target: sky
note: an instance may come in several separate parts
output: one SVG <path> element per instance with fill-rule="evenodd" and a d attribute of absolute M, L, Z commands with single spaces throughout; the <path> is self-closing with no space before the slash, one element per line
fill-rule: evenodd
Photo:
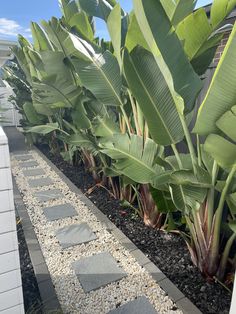
<path fill-rule="evenodd" d="M 30 21 L 40 22 L 42 19 L 49 20 L 53 16 L 60 17 L 61 15 L 58 3 L 58 0 L 1 0 L 0 19 L 0 39 L 16 40 L 17 36 L 19 33 L 23 35 L 29 39 L 31 38 L 30 31 Z M 103 22 L 99 20 L 96 24 L 97 34 L 102 37 L 106 37 L 107 34 L 105 26 Z M 132 0 L 120 0 L 121 5 L 123 9 L 127 12 L 131 10 L 132 4 Z M 213 1 L 207 0 L 198 0 L 197 7 L 202 6 L 210 3 Z"/>

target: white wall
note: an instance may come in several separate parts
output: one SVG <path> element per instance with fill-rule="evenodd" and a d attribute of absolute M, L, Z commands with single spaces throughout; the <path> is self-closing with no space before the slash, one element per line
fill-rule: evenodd
<path fill-rule="evenodd" d="M 235 314 L 236 312 L 236 273 L 235 276 L 234 285 L 232 298 L 231 305 L 230 314 Z"/>
<path fill-rule="evenodd" d="M 7 137 L 0 126 L 0 314 L 24 314 L 22 287 L 20 267 L 16 226 L 16 222 L 13 197 L 13 190 L 11 176 L 8 144 Z"/>
<path fill-rule="evenodd" d="M 13 91 L 9 84 L 5 81 L 4 80 L 2 81 L 5 85 L 5 87 L 1 86 L 0 87 L 0 99 L 1 107 L 7 110 L 8 111 L 3 112 L 2 115 L 7 121 L 8 122 L 3 123 L 3 125 L 8 126 L 17 126 L 19 125 L 20 115 L 12 103 L 8 101 L 9 96 L 13 94 Z"/>

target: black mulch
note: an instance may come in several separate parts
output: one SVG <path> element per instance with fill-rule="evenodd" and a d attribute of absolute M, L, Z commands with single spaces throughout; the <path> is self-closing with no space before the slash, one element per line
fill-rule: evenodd
<path fill-rule="evenodd" d="M 229 309 L 231 300 L 231 294 L 219 284 L 215 283 L 211 284 L 206 282 L 196 267 L 192 264 L 190 256 L 184 241 L 180 236 L 166 233 L 156 230 L 151 229 L 145 226 L 140 218 L 134 215 L 133 210 L 124 207 L 120 205 L 119 201 L 113 199 L 105 189 L 101 188 L 97 188 L 88 196 L 91 200 L 103 213 L 107 215 L 112 222 L 123 231 L 125 235 L 131 239 L 139 249 L 143 251 L 150 259 L 153 263 L 157 265 L 176 286 L 204 313 L 221 314 L 229 313 Z M 79 166 L 75 167 L 67 163 L 59 156 L 54 156 L 49 152 L 47 147 L 41 145 L 40 149 L 78 188 L 85 192 L 95 184 L 90 174 L 86 172 L 83 166 Z"/>
<path fill-rule="evenodd" d="M 21 271 L 22 279 L 23 293 L 24 299 L 25 313 L 40 314 L 42 313 L 41 308 L 41 299 L 39 291 L 38 286 L 29 254 L 22 227 L 21 223 L 18 223 L 17 226 L 18 241 L 20 258 Z"/>

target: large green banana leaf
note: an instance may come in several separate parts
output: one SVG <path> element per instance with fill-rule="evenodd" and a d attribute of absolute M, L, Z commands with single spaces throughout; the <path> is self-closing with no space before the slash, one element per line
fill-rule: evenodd
<path fill-rule="evenodd" d="M 30 68 L 25 55 L 22 48 L 16 46 L 12 48 L 12 50 L 17 59 L 18 62 L 21 68 L 24 72 L 28 83 L 31 85 L 32 83 L 32 78 L 30 74 Z"/>
<path fill-rule="evenodd" d="M 222 116 L 216 123 L 217 127 L 231 139 L 232 139 L 232 141 L 236 142 L 236 106 L 233 106 L 230 111 L 228 111 L 224 114 Z"/>
<path fill-rule="evenodd" d="M 63 61 L 64 57 L 63 53 L 58 51 L 42 51 L 41 56 L 42 64 L 34 63 L 35 68 L 38 68 L 41 76 L 33 80 L 33 100 L 38 103 L 42 103 L 52 108 L 72 107 L 76 105 L 77 99 L 81 92 L 80 88 L 74 85 L 73 78 L 69 69 L 65 65 Z M 42 65 L 45 70 L 40 72 Z"/>
<path fill-rule="evenodd" d="M 86 103 L 85 107 L 86 109 L 87 115 L 91 122 L 91 126 L 92 132 L 96 137 L 111 137 L 113 134 L 120 133 L 119 123 L 118 123 L 116 114 L 108 107 L 100 103 L 99 101 L 95 100 L 91 100 Z"/>
<path fill-rule="evenodd" d="M 162 6 L 160 0 L 134 0 L 134 11 L 138 22 L 146 41 L 158 64 L 159 68 L 161 68 L 167 82 L 169 82 L 170 88 L 173 80 L 175 91 L 184 99 L 186 112 L 192 111 L 197 96 L 202 86 L 201 80 L 194 71 L 188 59 L 171 23 Z M 170 71 L 171 75 L 168 72 Z"/>
<path fill-rule="evenodd" d="M 210 22 L 203 7 L 188 16 L 178 24 L 176 32 L 179 38 L 183 43 L 184 49 L 188 57 L 195 69 L 199 74 L 203 74 L 212 61 L 219 43 L 223 36 L 223 33 L 217 33 L 213 34 L 214 29 L 210 23 Z"/>
<path fill-rule="evenodd" d="M 151 53 L 141 47 L 137 47 L 129 54 L 126 50 L 124 54 L 124 72 L 130 88 L 133 94 L 137 100 L 148 124 L 149 130 L 155 142 L 162 145 L 169 145 L 183 140 L 184 134 L 180 118 L 181 111 L 183 111 L 183 104 L 180 97 L 171 90 L 166 79 Z"/>
<path fill-rule="evenodd" d="M 109 137 L 120 132 L 119 126 L 108 116 L 103 117 L 97 116 L 99 117 L 96 117 L 92 124 L 93 130 L 94 135 L 98 137 Z"/>
<path fill-rule="evenodd" d="M 78 130 L 83 130 L 90 129 L 92 126 L 91 122 L 87 115 L 87 113 L 84 107 L 84 103 L 82 99 L 82 93 L 77 99 L 75 106 L 70 112 L 70 115 L 72 119 L 74 127 Z"/>
<path fill-rule="evenodd" d="M 40 114 L 50 115 L 54 112 L 49 111 L 52 108 L 57 108 L 72 107 L 76 105 L 77 99 L 81 92 L 80 88 L 74 85 L 73 77 L 70 70 L 64 63 L 64 54 L 59 51 L 46 50 L 39 53 L 34 50 L 30 47 L 23 47 L 23 53 L 31 74 L 31 84 L 33 88 L 32 93 L 32 98 L 34 103 L 34 107 Z"/>
<path fill-rule="evenodd" d="M 228 110 L 235 105 L 236 101 L 236 67 L 234 62 L 236 53 L 236 24 L 233 29 L 220 61 L 214 74 L 211 84 L 209 88 L 206 96 L 199 110 L 196 123 L 194 130 L 197 133 L 201 135 L 207 135 L 211 133 L 217 133 L 218 130 L 216 125 L 216 121 Z"/>
<path fill-rule="evenodd" d="M 59 4 L 63 15 L 65 17 L 66 21 L 70 21 L 73 17 L 75 15 L 80 11 L 80 9 L 79 5 L 77 1 L 65 0 L 59 0 Z"/>
<path fill-rule="evenodd" d="M 210 134 L 207 138 L 205 144 L 204 143 L 204 148 L 216 161 L 221 167 L 225 168 L 229 168 L 235 165 L 236 163 L 236 145 L 227 140 L 219 135 L 215 134 Z"/>
<path fill-rule="evenodd" d="M 122 66 L 121 53 L 121 43 L 122 39 L 121 26 L 121 8 L 119 4 L 117 4 L 113 9 L 109 15 L 107 21 L 107 25 L 108 29 L 111 39 L 114 50 L 114 53 L 117 59 L 120 66 L 121 67 Z"/>
<path fill-rule="evenodd" d="M 90 16 L 92 16 L 100 18 L 106 21 L 109 15 L 116 3 L 115 1 L 99 0 L 79 0 L 80 7 Z"/>
<path fill-rule="evenodd" d="M 139 45 L 148 50 L 149 50 L 149 47 L 145 39 L 144 35 L 141 30 L 137 21 L 137 19 L 134 13 L 132 12 L 130 15 L 130 21 L 126 37 L 125 46 L 128 50 L 130 52 L 138 45 Z"/>
<path fill-rule="evenodd" d="M 57 123 L 48 123 L 44 125 L 40 125 L 27 128 L 26 132 L 35 133 L 43 135 L 46 135 L 54 131 L 59 130 L 59 124 Z"/>
<path fill-rule="evenodd" d="M 66 44 L 66 40 L 68 39 L 68 32 L 64 29 L 59 20 L 54 17 L 49 21 L 42 20 L 41 24 L 46 32 L 50 40 L 53 44 L 54 47 L 58 50 L 64 52 L 65 56 L 69 55 L 68 54 L 68 44 Z"/>
<path fill-rule="evenodd" d="M 81 10 L 79 6 L 77 1 L 60 0 L 60 4 L 63 15 L 63 24 L 66 24 L 71 31 L 76 31 L 85 38 L 89 40 L 90 41 L 92 41 L 94 37 L 94 33 L 91 21 L 85 12 Z"/>
<path fill-rule="evenodd" d="M 70 35 L 76 49 L 88 60 L 84 61 L 79 58 L 72 58 L 72 62 L 76 70 L 83 85 L 89 90 L 90 90 L 97 99 L 98 100 L 105 105 L 116 106 L 121 106 L 123 105 L 121 97 L 122 79 L 121 77 L 119 65 L 116 58 L 108 51 L 106 51 L 102 54 L 97 54 L 94 50 L 92 46 L 85 42 L 81 39 L 71 34 Z"/>
<path fill-rule="evenodd" d="M 234 8 L 236 5 L 236 0 L 214 0 L 212 5 L 211 12 L 211 24 L 214 26 L 212 27 L 217 27 L 228 15 Z"/>
<path fill-rule="evenodd" d="M 162 5 L 164 8 L 172 24 L 175 26 L 180 22 L 187 16 L 191 13 L 192 13 L 196 4 L 197 0 L 161 0 Z"/>
<path fill-rule="evenodd" d="M 236 194 L 235 192 L 230 194 L 229 194 L 227 198 L 227 203 L 229 207 L 232 214 L 235 215 L 236 215 Z"/>
<path fill-rule="evenodd" d="M 165 170 L 160 166 L 156 164 L 156 159 L 159 153 L 157 145 L 150 139 L 144 142 L 143 138 L 136 135 L 131 135 L 131 137 L 119 134 L 107 139 L 107 141 L 103 141 L 100 145 L 102 152 L 114 160 L 113 168 L 119 173 L 126 176 L 138 183 L 145 184 L 150 183 L 154 188 L 166 191 L 167 185 L 171 185 L 171 190 L 172 198 L 176 206 L 180 210 L 189 210 L 195 208 L 197 203 L 203 202 L 207 192 L 207 187 L 209 187 L 209 178 L 202 177 L 200 182 L 191 171 L 185 170 Z"/>
<path fill-rule="evenodd" d="M 117 172 L 130 178 L 135 182 L 144 184 L 152 182 L 154 177 L 156 176 L 161 169 L 161 167 L 155 164 L 155 158 L 158 153 L 158 147 L 156 143 L 150 139 L 144 142 L 143 138 L 136 135 L 131 135 L 130 139 L 127 134 L 116 134 L 111 138 L 109 138 L 104 142 L 100 144 L 101 150 L 106 155 L 115 160 L 114 167 Z"/>
<path fill-rule="evenodd" d="M 35 50 L 40 51 L 49 50 L 54 51 L 54 48 L 47 35 L 43 29 L 36 23 L 32 22 L 31 25 L 31 29 L 32 35 L 34 42 L 34 46 Z"/>
<path fill-rule="evenodd" d="M 213 157 L 220 166 L 224 168 L 228 168 L 232 167 L 236 165 L 236 143 L 235 145 L 236 137 L 236 105 L 230 109 L 232 110 L 225 112 L 220 119 L 216 123 L 216 124 L 220 131 L 224 133 L 227 137 L 227 139 L 219 135 L 215 134 L 211 134 L 208 136 L 204 145 L 204 149 Z"/>
<path fill-rule="evenodd" d="M 95 154 L 99 151 L 99 148 L 96 142 L 95 138 L 83 133 L 77 133 L 79 134 L 74 134 L 69 137 L 66 139 L 67 143 L 73 146 L 86 149 Z"/>
<path fill-rule="evenodd" d="M 85 60 L 87 60 L 87 56 L 86 58 L 83 53 L 82 53 L 77 49 L 75 47 L 71 38 L 69 34 L 70 34 L 61 23 L 59 20 L 54 17 L 48 22 L 44 21 L 41 22 L 41 23 L 48 36 L 50 40 L 56 48 L 60 51 L 62 51 L 66 59 L 70 60 L 70 55 L 74 55 L 80 58 L 85 58 Z M 93 42 L 92 44 L 87 38 L 86 41 L 90 43 L 95 51 L 97 52 L 101 50 L 102 49 Z"/>
<path fill-rule="evenodd" d="M 28 102 L 26 102 L 23 106 L 24 113 L 28 120 L 31 124 L 35 125 L 43 123 L 44 117 L 38 114 L 38 113 L 35 109 L 32 103 Z"/>
<path fill-rule="evenodd" d="M 170 191 L 172 198 L 173 202 L 178 210 L 188 215 L 192 210 L 198 210 L 200 206 L 204 201 L 206 197 L 207 193 L 207 189 L 201 188 L 200 187 L 177 185 L 171 184 L 170 187 Z"/>

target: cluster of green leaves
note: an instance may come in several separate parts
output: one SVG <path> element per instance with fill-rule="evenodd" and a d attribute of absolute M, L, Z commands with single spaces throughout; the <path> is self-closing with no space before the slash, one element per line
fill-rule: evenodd
<path fill-rule="evenodd" d="M 236 26 L 232 31 L 231 35 L 206 96 L 199 110 L 195 126 L 192 134 L 189 126 L 192 120 L 197 98 L 203 86 L 201 78 L 211 63 L 217 47 L 223 36 L 225 28 L 220 25 L 235 6 L 236 0 L 217 0 L 213 2 L 210 20 L 203 9 L 194 10 L 196 0 L 133 0 L 133 11 L 128 15 L 115 0 L 60 0 L 63 17 L 59 20 L 53 17 L 49 22 L 43 21 L 41 26 L 32 22 L 33 45 L 20 35 L 19 46 L 13 50 L 31 90 L 32 102 L 23 105 L 25 116 L 34 126 L 24 128 L 26 132 L 41 134 L 58 143 L 64 158 L 72 160 L 80 156 L 92 172 L 97 183 L 101 185 L 108 184 L 114 195 L 124 198 L 130 202 L 138 201 L 145 223 L 153 227 L 177 228 L 181 223 L 181 231 L 187 242 L 193 261 L 206 276 L 224 279 L 225 271 L 234 269 L 236 260 L 231 249 L 236 238 L 236 135 L 234 126 L 236 121 L 235 95 L 236 69 L 233 62 L 236 52 Z M 95 36 L 94 17 L 105 20 L 111 41 L 107 42 Z M 180 153 L 177 144 L 185 142 L 187 146 L 187 153 Z"/>

